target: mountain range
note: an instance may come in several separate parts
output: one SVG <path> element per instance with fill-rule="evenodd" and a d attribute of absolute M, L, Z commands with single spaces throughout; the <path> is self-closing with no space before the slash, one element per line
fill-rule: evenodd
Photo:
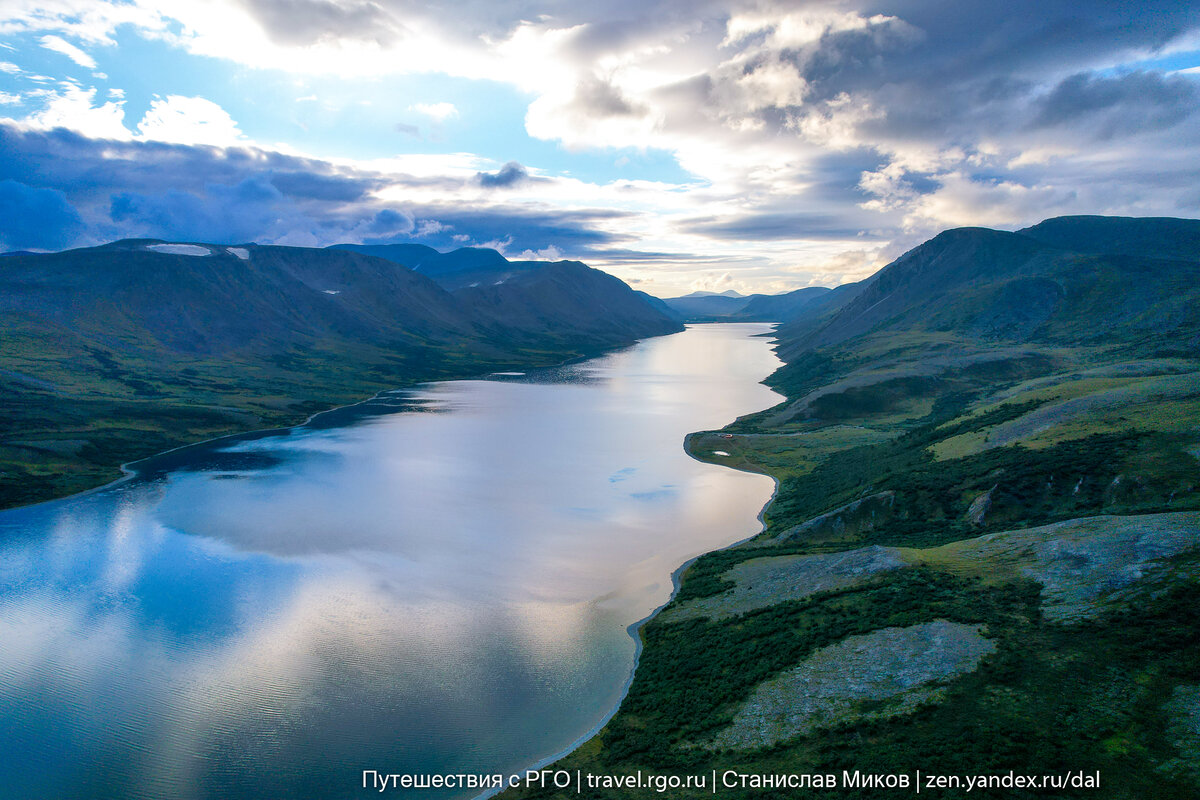
<path fill-rule="evenodd" d="M 1089 347 L 1155 357 L 1191 357 L 1200 341 L 1200 221 L 1162 218 L 1059 217 L 1013 232 L 968 227 L 946 231 L 905 254 L 868 279 L 830 289 L 810 287 L 779 295 L 700 293 L 660 301 L 578 261 L 509 261 L 492 249 L 466 247 L 445 254 L 421 245 L 340 245 L 325 249 L 129 240 L 56 254 L 10 253 L 0 260 L 0 375 L 5 414 L 0 423 L 0 506 L 42 499 L 111 478 L 121 462 L 211 435 L 294 422 L 313 411 L 414 382 L 560 361 L 681 329 L 681 321 L 779 321 L 777 352 L 787 363 L 769 382 L 790 396 L 863 366 L 865 352 L 889 352 L 906 342 L 907 353 L 980 352 L 998 347 L 1054 348 Z M 785 416 L 811 417 L 834 401 L 793 402 Z"/>
<path fill-rule="evenodd" d="M 734 291 L 720 292 L 696 292 L 683 296 L 663 299 L 664 303 L 677 318 L 687 322 L 750 321 L 784 322 L 799 316 L 812 304 L 832 290 L 824 287 L 808 287 L 776 295 L 760 294 L 742 295 Z"/>
<path fill-rule="evenodd" d="M 112 479 L 121 463 L 215 435 L 297 423 L 315 411 L 362 399 L 382 390 L 424 381 L 551 364 L 683 329 L 658 302 L 610 275 L 577 262 L 509 262 L 496 251 L 470 248 L 446 254 L 417 246 L 314 248 L 124 240 L 97 247 L 44 254 L 16 253 L 0 259 L 0 381 L 4 413 L 0 420 L 0 507 L 45 499 Z"/>

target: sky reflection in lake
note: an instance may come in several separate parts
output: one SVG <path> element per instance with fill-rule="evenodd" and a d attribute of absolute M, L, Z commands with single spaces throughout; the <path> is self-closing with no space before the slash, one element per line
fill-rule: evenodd
<path fill-rule="evenodd" d="M 95 797 L 261 797 L 362 797 L 361 771 L 511 773 L 562 749 L 601 721 L 617 702 L 633 662 L 634 644 L 626 629 L 669 598 L 671 572 L 690 557 L 756 533 L 756 516 L 772 491 L 770 479 L 695 462 L 682 452 L 683 435 L 771 405 L 778 397 L 757 383 L 778 365 L 758 324 L 697 326 L 588 362 L 528 376 L 431 384 L 395 397 L 423 410 L 381 414 L 347 410 L 283 434 L 220 443 L 173 454 L 156 476 L 67 500 L 0 514 L 0 758 L 12 796 Z"/>

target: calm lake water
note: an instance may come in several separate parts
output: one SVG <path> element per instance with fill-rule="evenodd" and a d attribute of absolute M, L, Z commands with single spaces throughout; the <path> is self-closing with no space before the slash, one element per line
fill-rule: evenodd
<path fill-rule="evenodd" d="M 669 599 L 672 572 L 691 557 L 757 533 L 759 512 L 773 491 L 771 479 L 696 462 L 681 449 L 686 432 L 718 427 L 780 399 L 758 382 L 778 366 L 761 324 L 703 325 L 583 363 L 523 375 L 430 384 L 326 415 L 293 430 L 200 445 L 144 462 L 141 477 L 98 492 L 0 514 L 0 796 L 26 798 L 329 798 L 379 796 L 361 788 L 361 772 L 512 774 L 565 749 L 600 724 L 619 702 L 635 661 L 635 642 L 627 629 Z"/>

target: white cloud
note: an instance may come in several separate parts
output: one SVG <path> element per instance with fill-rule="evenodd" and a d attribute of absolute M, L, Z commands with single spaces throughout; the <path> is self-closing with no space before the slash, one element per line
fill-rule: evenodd
<path fill-rule="evenodd" d="M 21 96 L 18 94 L 14 94 L 0 91 L 0 104 L 7 105 L 16 104 L 21 102 Z"/>
<path fill-rule="evenodd" d="M 182 144 L 200 144 L 220 146 L 229 146 L 247 142 L 246 138 L 230 115 L 220 105 L 201 97 L 188 97 L 177 95 L 170 95 L 163 99 L 155 100 L 139 124 L 137 129 L 143 138 Z"/>
<path fill-rule="evenodd" d="M 438 122 L 443 122 L 447 119 L 458 116 L 460 111 L 452 104 L 448 102 L 438 102 L 440 103 L 429 104 L 421 103 L 410 106 L 409 110 L 422 114 L 429 117 Z"/>
<path fill-rule="evenodd" d="M 136 135 L 125 126 L 124 93 L 119 90 L 108 90 L 109 101 L 96 103 L 97 88 L 85 89 L 72 83 L 62 83 L 57 90 L 46 89 L 31 91 L 28 95 L 43 98 L 45 106 L 17 123 L 24 127 L 39 129 L 66 128 L 92 138 L 124 140 L 143 139 L 185 144 L 199 144 L 225 147 L 250 143 L 231 116 L 217 104 L 204 98 L 170 95 L 163 99 L 156 99 L 137 126 Z"/>
<path fill-rule="evenodd" d="M 18 74 L 22 72 L 20 67 L 10 62 L 0 62 L 0 72 L 11 74 Z"/>
<path fill-rule="evenodd" d="M 26 126 L 40 129 L 67 128 L 92 138 L 126 140 L 131 138 L 133 134 L 123 125 L 124 117 L 123 101 L 107 102 L 95 106 L 96 88 L 84 89 L 73 84 L 63 83 L 60 91 L 47 91 L 47 104 L 22 122 Z"/>
<path fill-rule="evenodd" d="M 97 67 L 95 60 L 87 53 L 56 35 L 46 35 L 41 38 L 40 43 L 43 48 L 65 55 L 78 65 L 93 70 Z"/>
<path fill-rule="evenodd" d="M 727 273 L 762 283 L 804 280 L 807 275 L 854 275 L 920 232 L 955 224 L 1020 225 L 1048 213 L 1184 210 L 1196 191 L 1181 170 L 1193 170 L 1200 131 L 1192 122 L 1151 139 L 1098 141 L 1073 120 L 1048 133 L 1030 126 L 1032 104 L 1070 74 L 1116 68 L 1139 51 L 1172 52 L 1187 36 L 1163 45 L 1157 32 L 1149 45 L 1080 43 L 1071 38 L 1111 24 L 1116 15 L 1072 31 L 1077 12 L 1048 1 L 1044 20 L 1004 19 L 1012 28 L 985 27 L 1003 13 L 987 3 L 931 24 L 935 11 L 913 3 L 889 18 L 838 0 L 696 0 L 685 8 L 648 0 L 604 8 L 569 0 L 555 5 L 554 16 L 534 16 L 526 4 L 465 0 L 449 13 L 445 4 L 212 0 L 203 4 L 180 0 L 3 0 L 0 34 L 29 30 L 96 46 L 111 45 L 121 24 L 187 52 L 303 76 L 378 77 L 406 73 L 435 73 L 507 83 L 527 94 L 526 133 L 571 149 L 649 148 L 668 152 L 693 179 L 680 186 L 623 180 L 599 184 L 552 176 L 512 187 L 500 201 L 472 183 L 473 175 L 502 165 L 474 154 L 418 155 L 342 164 L 397 179 L 378 183 L 373 199 L 390 203 L 467 203 L 486 212 L 499 201 L 531 209 L 607 208 L 634 214 L 594 224 L 638 249 L 669 254 L 657 262 L 592 259 L 623 275 L 678 285 Z M 247 142 L 232 117 L 209 100 L 172 96 L 157 102 L 137 127 L 139 137 L 223 145 Z M 53 92 L 36 122 L 69 125 L 91 135 L 124 133 L 122 102 L 96 103 L 94 95 L 77 87 Z M 794 237 L 762 240 L 696 234 L 688 220 L 815 216 L 832 208 L 843 218 L 810 235 L 799 222 Z M 440 123 L 459 114 L 455 105 L 443 102 L 406 107 Z M 893 243 L 864 249 L 856 228 Z M 1129 12 L 1122 30 L 1148 25 Z M 671 253 L 688 253 L 693 261 L 672 260 Z"/>

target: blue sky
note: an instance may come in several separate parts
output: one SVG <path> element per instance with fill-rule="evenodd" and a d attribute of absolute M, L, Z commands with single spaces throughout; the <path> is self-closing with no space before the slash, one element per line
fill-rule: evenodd
<path fill-rule="evenodd" d="M 58 249 L 127 236 L 322 246 L 340 241 L 417 241 L 441 248 L 486 244 L 514 257 L 580 258 L 662 296 L 699 289 L 773 291 L 858 279 L 946 226 L 981 225 L 1013 229 L 1064 213 L 1200 216 L 1200 13 L 1192 3 L 981 2 L 680 2 L 546 3 L 500 0 L 416 4 L 402 0 L 212 0 L 206 4 L 13 0 L 0 16 L 0 249 Z"/>

